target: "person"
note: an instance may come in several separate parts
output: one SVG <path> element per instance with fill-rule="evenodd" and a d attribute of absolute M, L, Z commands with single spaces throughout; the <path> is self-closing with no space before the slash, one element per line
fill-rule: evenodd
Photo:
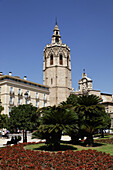
<path fill-rule="evenodd" d="M 2 137 L 4 137 L 5 133 L 3 129 L 2 133 Z"/>

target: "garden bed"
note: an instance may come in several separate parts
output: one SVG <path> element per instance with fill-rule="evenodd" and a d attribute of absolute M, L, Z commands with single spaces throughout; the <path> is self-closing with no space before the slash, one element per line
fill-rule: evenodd
<path fill-rule="evenodd" d="M 4 148 L 0 149 L 0 169 L 3 170 L 21 169 L 24 170 L 71 170 L 87 169 L 85 170 L 92 169 L 100 169 L 109 170 L 113 169 L 113 156 L 110 156 L 110 154 L 108 154 L 94 150 L 89 149 L 89 150 L 76 151 L 76 152 L 71 150 L 54 152 L 50 152 L 27 150 L 24 149 L 24 146 L 32 144 L 37 144 L 35 143 L 23 143 L 25 144 L 20 144 L 12 146 L 8 146 Z"/>

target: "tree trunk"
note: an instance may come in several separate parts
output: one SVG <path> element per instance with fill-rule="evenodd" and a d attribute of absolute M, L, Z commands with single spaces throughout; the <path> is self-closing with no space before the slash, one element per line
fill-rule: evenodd
<path fill-rule="evenodd" d="M 26 142 L 27 142 L 27 131 L 25 130 L 23 130 L 23 143 Z"/>
<path fill-rule="evenodd" d="M 101 131 L 101 138 L 104 138 L 104 132 L 102 128 Z"/>
<path fill-rule="evenodd" d="M 85 141 L 86 146 L 91 147 L 92 147 L 94 143 L 93 136 L 93 135 L 89 133 L 88 135 L 87 133 L 87 137 Z"/>

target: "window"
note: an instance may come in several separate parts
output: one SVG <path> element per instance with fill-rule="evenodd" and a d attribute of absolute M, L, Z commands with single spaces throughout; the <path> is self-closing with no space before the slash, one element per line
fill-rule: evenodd
<path fill-rule="evenodd" d="M 44 100 L 43 107 L 46 107 L 46 102 Z"/>
<path fill-rule="evenodd" d="M 59 43 L 57 42 L 59 42 L 59 38 L 57 37 L 56 36 L 55 42 Z"/>
<path fill-rule="evenodd" d="M 10 93 L 13 94 L 13 87 L 10 87 Z"/>
<path fill-rule="evenodd" d="M 56 31 L 56 35 L 58 35 L 58 31 Z"/>
<path fill-rule="evenodd" d="M 26 103 L 27 104 L 29 104 L 29 100 L 27 98 Z"/>
<path fill-rule="evenodd" d="M 9 115 L 11 112 L 11 107 L 9 107 Z"/>
<path fill-rule="evenodd" d="M 59 60 L 60 65 L 63 65 L 63 59 L 62 55 L 60 55 Z"/>
<path fill-rule="evenodd" d="M 36 99 L 38 99 L 39 95 L 37 91 L 36 95 Z"/>
<path fill-rule="evenodd" d="M 36 101 L 36 107 L 38 107 L 38 103 L 40 102 Z"/>
<path fill-rule="evenodd" d="M 18 99 L 18 105 L 22 104 L 21 103 L 21 99 L 19 97 Z"/>
<path fill-rule="evenodd" d="M 53 79 L 51 77 L 51 86 L 53 83 Z"/>
<path fill-rule="evenodd" d="M 44 100 L 46 100 L 46 94 L 44 94 Z"/>
<path fill-rule="evenodd" d="M 10 96 L 10 104 L 13 104 L 13 98 L 14 97 Z"/>
<path fill-rule="evenodd" d="M 51 55 L 50 58 L 50 65 L 53 65 L 53 55 Z"/>
<path fill-rule="evenodd" d="M 18 92 L 19 95 L 21 95 L 21 89 L 19 89 Z"/>

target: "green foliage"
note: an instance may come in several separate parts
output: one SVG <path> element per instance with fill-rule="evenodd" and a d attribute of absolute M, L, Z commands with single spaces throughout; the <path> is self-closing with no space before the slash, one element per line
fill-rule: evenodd
<path fill-rule="evenodd" d="M 4 114 L 0 114 L 0 129 L 5 128 L 7 128 L 8 118 L 8 116 Z"/>
<path fill-rule="evenodd" d="M 65 106 L 70 106 L 70 108 L 74 110 L 78 117 L 78 127 L 79 129 L 77 134 L 76 132 L 75 134 L 74 129 L 70 130 L 71 131 L 67 131 L 67 134 L 70 135 L 73 142 L 76 143 L 78 142 L 79 138 L 84 138 L 82 137 L 87 136 L 89 141 L 86 141 L 86 143 L 93 143 L 93 139 L 92 135 L 95 134 L 93 133 L 99 129 L 105 129 L 110 127 L 110 121 L 111 123 L 110 117 L 105 111 L 105 109 L 103 105 L 101 104 L 102 100 L 98 96 L 94 95 L 84 95 L 77 97 L 77 96 L 73 94 L 68 97 L 67 101 L 62 103 L 64 107 Z"/>
<path fill-rule="evenodd" d="M 0 115 L 1 113 L 4 109 L 0 104 Z"/>
<path fill-rule="evenodd" d="M 78 98 L 78 104 L 74 109 L 77 114 L 78 114 L 79 122 L 79 128 L 82 130 L 84 130 L 87 137 L 86 144 L 93 145 L 93 136 L 92 136 L 97 129 L 108 128 L 110 125 L 110 119 L 109 115 L 105 112 L 105 108 L 104 107 L 101 103 L 102 100 L 97 96 L 93 95 L 84 95 L 79 97 Z"/>
<path fill-rule="evenodd" d="M 1 113 L 4 109 L 1 105 L 0 107 L 0 129 L 5 128 L 7 128 L 8 116 L 4 114 L 1 114 Z"/>
<path fill-rule="evenodd" d="M 60 147 L 60 142 L 61 136 L 64 130 L 73 129 L 77 129 L 77 115 L 71 110 L 61 105 L 57 107 L 56 106 L 43 108 L 42 111 L 40 108 L 39 110 L 40 114 L 41 112 L 40 125 L 37 130 L 33 135 L 34 135 L 39 138 L 44 139 L 46 139 L 46 142 L 51 149 L 54 149 Z"/>
<path fill-rule="evenodd" d="M 30 104 L 25 104 L 27 105 L 19 105 L 18 107 L 14 106 L 11 111 L 9 120 L 8 125 L 8 126 L 11 132 L 12 131 L 19 129 L 21 130 L 25 129 L 23 130 L 28 130 L 32 131 L 33 129 L 37 129 L 36 128 L 39 124 L 39 116 L 37 112 L 36 112 L 37 110 L 38 109 Z"/>

